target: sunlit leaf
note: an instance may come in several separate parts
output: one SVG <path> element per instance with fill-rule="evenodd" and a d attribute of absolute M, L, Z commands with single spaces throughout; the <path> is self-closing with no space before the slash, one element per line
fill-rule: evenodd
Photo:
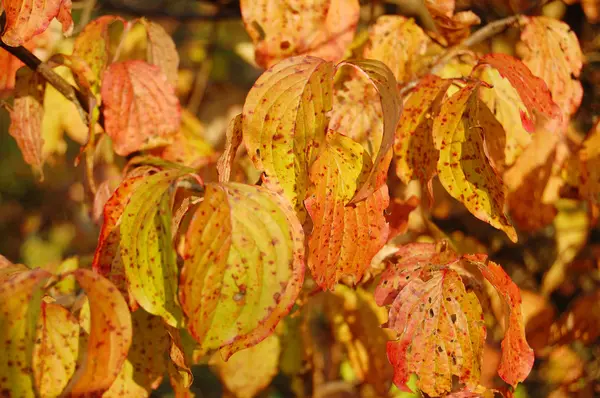
<path fill-rule="evenodd" d="M 211 363 L 227 390 L 239 398 L 252 398 L 260 391 L 264 389 L 278 372 L 278 366 L 280 350 L 280 345 L 279 338 L 275 335 L 271 335 L 259 343 L 249 348 L 240 351 L 234 354 L 225 362 L 217 352 L 213 357 Z"/>
<path fill-rule="evenodd" d="M 77 370 L 66 390 L 75 395 L 89 393 L 102 392 L 110 387 L 118 375 L 126 359 L 132 340 L 132 328 L 131 317 L 126 302 L 114 285 L 101 276 L 87 269 L 78 269 L 72 273 L 88 297 L 91 319 L 88 342 L 83 363 Z"/>
<path fill-rule="evenodd" d="M 179 130 L 181 122 L 180 106 L 173 87 L 159 67 L 138 60 L 113 63 L 109 66 L 103 75 L 101 92 L 104 108 L 105 130 L 113 141 L 114 149 L 117 154 L 124 156 L 136 151 L 162 146 L 171 143 L 174 135 Z"/>
<path fill-rule="evenodd" d="M 199 205 L 188 229 L 186 239 L 185 262 L 181 273 L 180 294 L 181 305 L 189 319 L 188 329 L 200 345 L 200 350 L 204 352 L 221 347 L 225 359 L 241 349 L 253 346 L 271 334 L 280 319 L 289 312 L 301 288 L 304 276 L 304 236 L 301 226 L 288 202 L 276 194 L 263 188 L 233 183 L 219 185 L 208 184 L 203 202 Z"/>
<path fill-rule="evenodd" d="M 392 155 L 391 149 L 394 142 L 394 137 L 402 106 L 395 78 L 392 72 L 386 65 L 379 61 L 373 60 L 350 60 L 339 63 L 337 68 L 344 66 L 350 66 L 362 74 L 373 84 L 380 96 L 383 119 L 383 133 L 380 146 L 377 151 L 373 150 L 373 165 L 369 172 L 368 176 L 360 186 L 351 201 L 351 203 L 356 203 L 368 197 L 381 187 L 386 182 L 387 174 Z"/>
<path fill-rule="evenodd" d="M 484 145 L 484 137 L 488 134 L 502 134 L 502 131 L 490 131 L 490 129 L 502 127 L 497 123 L 493 124 L 494 118 L 487 106 L 480 101 L 477 92 L 479 83 L 469 83 L 446 101 L 442 105 L 433 125 L 433 135 L 436 148 L 440 150 L 437 169 L 440 181 L 446 190 L 456 199 L 462 202 L 469 211 L 478 218 L 505 232 L 511 240 L 517 241 L 516 232 L 504 213 L 504 189 L 501 178 L 490 164 L 486 155 Z"/>
<path fill-rule="evenodd" d="M 387 240 L 389 228 L 383 214 L 389 203 L 387 186 L 383 186 L 365 200 L 353 205 L 348 204 L 366 176 L 371 166 L 370 158 L 362 146 L 349 138 L 339 134 L 333 133 L 328 136 L 324 150 L 312 166 L 310 174 L 311 185 L 305 204 L 313 223 L 313 228 L 308 240 L 308 265 L 316 281 L 322 288 L 332 289 L 342 276 L 352 276 L 355 282 L 359 282 L 370 263 L 372 258 L 383 246 Z"/>
<path fill-rule="evenodd" d="M 405 103 L 397 129 L 394 146 L 394 150 L 396 165 L 396 174 L 406 185 L 413 179 L 418 179 L 422 186 L 428 186 L 430 196 L 432 198 L 431 181 L 437 172 L 437 163 L 439 156 L 439 151 L 434 145 L 432 132 L 433 121 L 450 82 L 433 75 L 427 75 L 418 84 Z"/>
<path fill-rule="evenodd" d="M 534 75 L 530 69 L 523 63 L 517 59 L 508 55 L 496 53 L 483 56 L 480 60 L 480 64 L 488 64 L 497 69 L 501 76 L 509 81 L 511 85 L 515 88 L 528 112 L 519 111 L 523 126 L 528 132 L 533 132 L 538 115 L 551 120 L 561 120 L 561 112 L 559 107 L 553 100 L 552 95 L 545 81 Z"/>
<path fill-rule="evenodd" d="M 73 21 L 71 17 L 71 0 L 50 0 L 41 2 L 34 0 L 3 0 L 2 3 L 6 17 L 6 25 L 3 30 L 1 40 L 6 44 L 13 47 L 21 45 L 33 37 L 42 33 L 47 29 L 51 21 L 56 18 L 61 22 L 62 26 L 63 32 L 70 33 L 73 27 Z"/>
<path fill-rule="evenodd" d="M 42 286 L 50 275 L 47 271 L 36 269 L 37 270 L 19 272 L 4 280 L 0 286 L 0 322 L 2 326 L 0 330 L 0 341 L 2 345 L 2 355 L 0 355 L 0 394 L 9 397 L 34 397 L 33 360 L 34 343 L 36 338 L 36 330 L 42 297 Z M 0 275 L 8 270 L 1 268 Z"/>
<path fill-rule="evenodd" d="M 171 326 L 178 327 L 182 319 L 182 314 L 178 303 L 177 294 L 178 271 L 175 250 L 172 244 L 171 225 L 171 205 L 168 190 L 171 184 L 178 178 L 186 174 L 186 170 L 165 170 L 144 178 L 140 184 L 136 186 L 122 215 L 120 230 L 121 238 L 120 251 L 130 292 L 137 302 L 149 313 L 160 316 Z"/>
<path fill-rule="evenodd" d="M 255 58 L 257 63 L 264 67 L 268 67 L 285 58 L 300 55 L 314 55 L 329 61 L 337 61 L 341 59 L 345 50 L 352 41 L 359 16 L 359 2 L 355 0 L 322 0 L 283 2 L 272 3 L 268 0 L 242 0 L 240 4 L 243 22 L 255 46 Z"/>
<path fill-rule="evenodd" d="M 242 116 L 241 114 L 234 117 L 229 123 L 226 134 L 226 142 L 224 151 L 218 161 L 217 168 L 219 175 L 219 182 L 228 182 L 230 177 L 231 171 L 236 154 L 239 147 L 242 143 L 243 136 L 242 133 Z"/>
<path fill-rule="evenodd" d="M 522 54 L 523 61 L 534 75 L 544 80 L 552 94 L 552 98 L 561 109 L 565 120 L 577 110 L 581 102 L 583 93 L 582 86 L 578 79 L 582 68 L 583 55 L 576 35 L 566 23 L 556 19 L 542 16 L 521 17 L 520 22 L 524 27 L 521 34 L 521 39 L 524 44 Z"/>
<path fill-rule="evenodd" d="M 179 56 L 173 40 L 170 35 L 166 32 L 162 26 L 154 22 L 142 19 L 142 23 L 146 29 L 148 42 L 147 45 L 147 60 L 150 64 L 158 66 L 164 73 L 167 77 L 168 81 L 175 87 L 178 78 Z"/>
<path fill-rule="evenodd" d="M 312 57 L 296 57 L 284 60 L 262 74 L 248 94 L 242 113 L 244 143 L 255 167 L 265 173 L 266 185 L 276 190 L 283 190 L 284 195 L 289 199 L 299 215 L 300 221 L 304 221 L 306 214 L 303 203 L 308 187 L 308 169 L 315 160 L 324 139 L 329 119 L 327 115 L 332 106 L 332 93 L 333 65 L 320 59 Z"/>
<path fill-rule="evenodd" d="M 8 130 L 11 136 L 15 138 L 26 163 L 30 164 L 40 175 L 44 175 L 42 169 L 44 161 L 42 153 L 43 142 L 42 133 L 42 122 L 44 114 L 43 104 L 45 83 L 41 75 L 24 68 L 19 71 L 16 85 L 15 98 L 10 114 L 11 123 Z"/>
<path fill-rule="evenodd" d="M 80 327 L 76 318 L 66 309 L 56 304 L 42 302 L 38 326 L 36 343 L 33 352 L 33 369 L 36 388 L 41 397 L 59 397 L 74 373 L 79 352 L 79 339 Z"/>

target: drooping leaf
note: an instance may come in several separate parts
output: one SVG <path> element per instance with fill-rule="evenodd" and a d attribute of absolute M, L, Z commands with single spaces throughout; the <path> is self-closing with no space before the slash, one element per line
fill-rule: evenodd
<path fill-rule="evenodd" d="M 183 342 L 186 341 L 182 337 L 182 332 L 190 341 L 194 341 L 185 330 L 168 327 L 167 330 L 170 337 L 170 343 L 169 358 L 167 362 L 167 369 L 171 384 L 177 396 L 193 398 L 194 394 L 189 389 L 193 382 L 193 375 L 190 366 L 192 359 L 189 359 L 190 348 Z"/>
<path fill-rule="evenodd" d="M 179 56 L 174 42 L 170 35 L 166 32 L 162 26 L 154 22 L 143 19 L 141 21 L 146 29 L 148 41 L 147 46 L 147 60 L 150 64 L 158 66 L 165 74 L 170 84 L 176 86 L 178 76 Z"/>
<path fill-rule="evenodd" d="M 280 62 L 260 76 L 248 94 L 244 106 L 242 116 L 243 140 L 252 161 L 257 169 L 264 172 L 266 185 L 277 191 L 282 190 L 285 196 L 289 199 L 303 223 L 306 213 L 302 203 L 308 188 L 308 169 L 316 158 L 320 146 L 324 139 L 329 120 L 326 113 L 331 110 L 333 69 L 332 64 L 313 57 L 294 57 Z"/>
<path fill-rule="evenodd" d="M 346 49 L 353 39 L 356 26 L 358 22 L 360 9 L 358 0 L 314 0 L 309 2 L 301 1 L 282 3 L 273 3 L 268 0 L 243 0 L 240 2 L 242 17 L 246 28 L 255 46 L 255 58 L 257 63 L 264 67 L 269 67 L 285 58 L 301 55 L 312 55 L 334 62 L 341 59 Z"/>
<path fill-rule="evenodd" d="M 523 323 L 521 305 L 522 300 L 519 289 L 506 273 L 501 266 L 490 261 L 486 263 L 487 255 L 466 255 L 465 259 L 476 264 L 483 275 L 494 287 L 506 305 L 506 311 L 505 334 L 502 343 L 502 355 L 498 372 L 501 378 L 513 387 L 527 377 L 533 367 L 534 353 L 527 343 L 525 336 L 525 328 Z"/>
<path fill-rule="evenodd" d="M 181 122 L 180 106 L 173 87 L 159 67 L 137 60 L 112 63 L 103 74 L 101 94 L 104 107 L 105 129 L 113 141 L 114 149 L 117 154 L 125 156 L 133 152 L 165 145 L 171 143 L 174 135 L 179 130 Z"/>
<path fill-rule="evenodd" d="M 380 146 L 377 151 L 373 151 L 374 158 L 372 167 L 369 171 L 368 176 L 357 190 L 350 203 L 356 203 L 366 198 L 375 192 L 385 183 L 392 154 L 391 150 L 394 140 L 395 131 L 399 120 L 402 104 L 394 75 L 390 69 L 382 62 L 374 60 L 350 60 L 341 62 L 336 66 L 339 68 L 346 65 L 352 67 L 367 78 L 373 85 L 379 93 L 383 118 L 383 133 Z"/>
<path fill-rule="evenodd" d="M 34 397 L 33 358 L 34 343 L 36 338 L 36 330 L 42 297 L 42 292 L 41 288 L 50 275 L 47 271 L 40 269 L 18 272 L 3 280 L 0 286 L 0 322 L 2 326 L 0 330 L 0 340 L 2 355 L 0 355 L 0 394 L 9 397 Z M 0 275 L 4 274 L 8 269 L 2 268 Z"/>
<path fill-rule="evenodd" d="M 225 362 L 217 352 L 211 359 L 211 363 L 226 389 L 236 397 L 241 398 L 251 398 L 255 396 L 269 384 L 278 371 L 280 348 L 279 338 L 275 335 L 271 335 L 259 343 L 249 348 L 240 351 L 234 354 Z"/>
<path fill-rule="evenodd" d="M 42 302 L 38 326 L 36 342 L 33 351 L 33 371 L 36 388 L 40 396 L 47 397 L 59 397 L 74 373 L 79 352 L 79 339 L 80 327 L 76 318 L 66 309 L 56 304 Z"/>
<path fill-rule="evenodd" d="M 417 278 L 411 279 L 399 293 L 391 307 L 388 327 L 398 332 L 399 336 L 398 341 L 388 342 L 388 357 L 394 368 L 394 382 L 402 391 L 409 391 L 407 383 L 411 373 L 417 373 L 419 380 L 418 387 L 431 396 L 441 396 L 452 390 L 452 375 L 458 376 L 460 382 L 470 386 L 478 386 L 481 369 L 481 357 L 486 333 L 479 301 L 473 292 L 467 292 L 459 275 L 454 270 L 446 269 L 435 273 L 427 281 Z"/>
<path fill-rule="evenodd" d="M 132 313 L 133 340 L 125 362 L 118 376 L 108 391 L 103 394 L 103 398 L 116 397 L 148 397 L 152 391 L 159 386 L 166 371 L 167 355 L 170 344 L 170 339 L 164 323 L 160 317 L 154 316 L 141 309 Z"/>
<path fill-rule="evenodd" d="M 487 106 L 481 102 L 477 93 L 479 83 L 469 83 L 443 103 L 433 125 L 433 135 L 436 148 L 440 150 L 437 168 L 440 181 L 448 193 L 456 199 L 462 202 L 469 211 L 478 218 L 505 232 L 511 240 L 516 241 L 516 232 L 504 212 L 505 193 L 501 178 L 490 164 L 486 155 L 484 145 L 484 137 L 488 134 L 501 134 L 503 131 L 489 131 L 490 129 L 502 127 L 497 123 L 493 124 L 494 118 Z"/>
<path fill-rule="evenodd" d="M 124 299 L 114 285 L 101 276 L 87 269 L 79 269 L 72 272 L 81 288 L 85 291 L 88 298 L 91 320 L 86 355 L 81 366 L 77 370 L 66 390 L 74 395 L 83 394 L 99 393 L 108 389 L 117 377 L 126 359 L 132 340 L 132 326 L 130 312 Z"/>
<path fill-rule="evenodd" d="M 231 119 L 227 128 L 225 148 L 218 161 L 217 168 L 220 182 L 228 182 L 230 177 L 231 171 L 236 154 L 239 147 L 242 143 L 243 138 L 242 125 L 242 115 L 240 114 Z"/>
<path fill-rule="evenodd" d="M 442 79 L 434 75 L 427 75 L 418 84 L 408 98 L 404 106 L 395 136 L 394 150 L 396 165 L 396 175 L 407 185 L 412 179 L 418 179 L 422 186 L 428 186 L 430 196 L 432 198 L 431 181 L 437 172 L 437 163 L 439 156 L 439 151 L 434 145 L 432 132 L 434 116 L 439 110 L 439 106 L 451 81 Z"/>
<path fill-rule="evenodd" d="M 521 34 L 521 39 L 524 44 L 522 54 L 523 61 L 534 75 L 544 80 L 552 94 L 552 98 L 562 111 L 565 123 L 578 108 L 581 102 L 583 94 L 582 86 L 578 79 L 582 68 L 583 55 L 576 35 L 566 23 L 553 18 L 541 16 L 521 17 L 520 22 L 524 27 Z"/>
<path fill-rule="evenodd" d="M 44 161 L 42 153 L 43 142 L 42 133 L 42 122 L 44 114 L 43 104 L 45 83 L 42 77 L 37 73 L 24 68 L 19 71 L 16 86 L 15 97 L 12 109 L 10 111 L 10 116 L 11 122 L 9 128 L 10 135 L 14 137 L 20 149 L 26 163 L 30 164 L 39 174 L 43 176 L 42 168 Z"/>
<path fill-rule="evenodd" d="M 71 0 L 50 0 L 41 2 L 36 0 L 2 0 L 2 4 L 6 17 L 6 24 L 1 39 L 4 43 L 10 46 L 15 47 L 22 45 L 33 37 L 42 33 L 47 29 L 51 21 L 56 18 L 61 22 L 63 32 L 70 33 L 73 27 L 73 21 L 71 17 Z"/>
<path fill-rule="evenodd" d="M 328 135 L 325 147 L 311 168 L 310 175 L 311 184 L 305 204 L 313 223 L 313 228 L 308 240 L 308 265 L 318 285 L 324 289 L 333 289 L 340 278 L 347 275 L 353 277 L 355 283 L 359 281 L 370 264 L 372 257 L 384 246 L 390 230 L 383 214 L 389 203 L 389 196 L 385 185 L 366 199 L 354 205 L 349 204 L 356 191 L 367 176 L 371 166 L 370 158 L 362 146 L 349 138 L 337 133 Z"/>
<path fill-rule="evenodd" d="M 501 76 L 509 81 L 511 85 L 515 88 L 528 112 L 519 111 L 523 127 L 529 132 L 533 132 L 535 127 L 535 122 L 539 116 L 552 120 L 561 121 L 561 110 L 553 100 L 552 95 L 544 80 L 534 75 L 530 69 L 521 61 L 511 56 L 505 54 L 496 53 L 483 56 L 480 60 L 479 64 L 487 64 L 498 70 Z"/>
<path fill-rule="evenodd" d="M 200 344 L 200 351 L 205 352 L 222 347 L 222 353 L 225 359 L 241 349 L 255 345 L 272 333 L 279 320 L 289 312 L 301 288 L 304 276 L 304 234 L 300 224 L 287 201 L 265 188 L 232 183 L 218 185 L 208 184 L 203 202 L 198 206 L 187 232 L 184 266 L 181 273 L 180 302 L 189 319 L 188 330 Z"/>
<path fill-rule="evenodd" d="M 165 170 L 144 178 L 132 193 L 123 213 L 120 228 L 120 251 L 130 292 L 140 306 L 150 313 L 162 317 L 167 324 L 178 328 L 182 319 L 182 314 L 178 303 L 177 294 L 178 271 L 175 250 L 172 244 L 171 225 L 171 205 L 168 190 L 171 184 L 180 177 L 186 174 L 188 170 Z"/>

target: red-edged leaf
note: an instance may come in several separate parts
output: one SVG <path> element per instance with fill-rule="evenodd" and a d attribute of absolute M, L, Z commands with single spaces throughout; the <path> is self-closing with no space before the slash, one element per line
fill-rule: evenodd
<path fill-rule="evenodd" d="M 10 46 L 15 47 L 22 45 L 27 41 L 35 36 L 44 32 L 55 17 L 61 22 L 63 31 L 69 34 L 73 26 L 73 21 L 71 17 L 71 0 L 47 0 L 43 1 L 35 0 L 3 0 L 2 3 L 6 16 L 6 24 L 1 39 L 4 43 Z"/>
<path fill-rule="evenodd" d="M 308 2 L 289 3 L 266 0 L 242 0 L 240 4 L 242 16 L 245 26 L 255 46 L 255 57 L 258 64 L 264 67 L 268 67 L 285 58 L 300 55 L 311 55 L 335 62 L 342 58 L 347 47 L 352 41 L 355 29 L 359 19 L 360 9 L 358 0 L 320 0 Z"/>
<path fill-rule="evenodd" d="M 383 116 L 383 135 L 381 140 L 381 144 L 374 156 L 373 165 L 369 172 L 369 174 L 357 191 L 350 203 L 356 203 L 366 198 L 381 187 L 386 181 L 388 168 L 391 160 L 391 149 L 402 106 L 396 81 L 392 71 L 385 64 L 380 61 L 372 60 L 350 60 L 340 62 L 336 67 L 339 68 L 346 65 L 352 67 L 366 76 L 376 89 L 380 97 Z"/>
<path fill-rule="evenodd" d="M 44 160 L 42 154 L 43 139 L 42 136 L 42 124 L 44 113 L 43 105 L 45 82 L 39 74 L 24 68 L 18 74 L 14 103 L 10 113 L 11 123 L 9 127 L 9 132 L 16 140 L 25 161 L 32 166 L 39 173 L 43 176 L 42 168 Z"/>
<path fill-rule="evenodd" d="M 173 87 L 159 67 L 137 60 L 112 63 L 105 72 L 103 77 L 101 94 L 104 107 L 105 128 L 108 135 L 112 138 L 115 152 L 120 155 L 125 156 L 137 151 L 156 147 L 168 144 L 173 141 L 173 135 L 180 129 L 181 117 L 180 106 Z"/>
<path fill-rule="evenodd" d="M 301 288 L 304 276 L 304 232 L 289 203 L 280 196 L 264 188 L 234 183 L 222 184 L 208 184 L 203 202 L 197 208 L 186 235 L 185 263 L 181 273 L 180 292 L 180 302 L 189 319 L 188 329 L 199 343 L 201 352 L 222 347 L 221 351 L 225 359 L 241 349 L 255 345 L 271 334 L 280 320 L 289 312 Z"/>
<path fill-rule="evenodd" d="M 334 133 L 328 136 L 326 146 L 311 168 L 310 176 L 311 184 L 305 204 L 313 223 L 313 229 L 308 241 L 308 265 L 318 285 L 325 289 L 333 289 L 340 278 L 346 275 L 352 276 L 355 282 L 359 281 L 370 264 L 373 257 L 384 245 L 387 240 L 389 228 L 383 214 L 389 203 L 387 185 L 383 186 L 365 200 L 353 205 L 349 204 L 357 189 L 366 177 L 372 162 L 362 146 L 351 139 L 340 134 Z"/>
<path fill-rule="evenodd" d="M 36 337 L 36 329 L 42 296 L 42 286 L 51 274 L 41 269 L 14 273 L 6 279 L 2 275 L 11 268 L 4 267 L 0 269 L 0 317 L 0 353 L 0 395 L 8 397 L 34 397 L 34 383 L 32 365 L 34 344 Z"/>
<path fill-rule="evenodd" d="M 80 286 L 85 292 L 89 301 L 91 320 L 89 336 L 86 355 L 82 364 L 75 374 L 66 390 L 73 395 L 102 392 L 109 388 L 119 373 L 128 353 L 132 339 L 132 326 L 130 313 L 125 301 L 115 286 L 103 277 L 87 269 L 79 269 L 69 274 L 74 276 Z"/>
<path fill-rule="evenodd" d="M 230 177 L 231 170 L 237 151 L 243 140 L 242 129 L 242 116 L 241 114 L 234 117 L 229 123 L 226 134 L 226 141 L 225 148 L 217 164 L 217 168 L 220 182 L 228 182 Z"/>
<path fill-rule="evenodd" d="M 496 53 L 494 54 L 487 54 L 480 59 L 479 64 L 487 64 L 497 69 L 502 76 L 510 82 L 517 91 L 523 103 L 529 111 L 529 116 L 521 111 L 521 119 L 526 130 L 533 132 L 535 124 L 536 113 L 550 119 L 561 120 L 561 111 L 557 104 L 553 101 L 551 93 L 546 84 L 541 78 L 535 76 L 527 66 L 519 60 L 511 56 L 504 54 Z"/>
<path fill-rule="evenodd" d="M 526 340 L 521 305 L 521 294 L 517 286 L 500 266 L 490 261 L 485 263 L 487 256 L 483 255 L 464 256 L 466 260 L 475 263 L 483 275 L 494 287 L 506 304 L 505 336 L 502 342 L 502 355 L 498 372 L 501 378 L 513 387 L 527 377 L 533 367 L 534 359 L 534 353 Z"/>
<path fill-rule="evenodd" d="M 470 386 L 477 386 L 480 378 L 482 352 L 486 334 L 481 307 L 474 292 L 467 293 L 460 277 L 454 270 L 444 269 L 431 275 L 431 278 L 425 281 L 419 278 L 411 279 L 400 292 L 393 302 L 390 312 L 388 327 L 398 332 L 400 340 L 388 343 L 388 357 L 394 368 L 394 382 L 401 390 L 410 391 L 407 385 L 411 372 L 419 376 L 418 387 L 431 396 L 440 396 L 452 390 L 452 375 L 458 376 L 460 382 Z"/>

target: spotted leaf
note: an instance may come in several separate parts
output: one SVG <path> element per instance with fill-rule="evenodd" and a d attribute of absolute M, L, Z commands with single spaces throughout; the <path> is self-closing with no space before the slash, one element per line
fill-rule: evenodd
<path fill-rule="evenodd" d="M 189 320 L 188 329 L 200 345 L 198 349 L 202 352 L 220 348 L 225 360 L 241 349 L 253 346 L 271 334 L 278 323 L 290 310 L 301 288 L 304 276 L 304 236 L 301 226 L 289 204 L 280 196 L 264 188 L 234 183 L 221 184 L 208 184 L 203 202 L 198 207 L 187 231 L 184 266 L 182 270 L 180 288 L 180 301 Z"/>
<path fill-rule="evenodd" d="M 274 3 L 267 0 L 243 0 L 240 2 L 242 17 L 246 28 L 255 46 L 255 58 L 257 63 L 264 67 L 269 67 L 285 58 L 300 55 L 312 55 L 334 62 L 341 59 L 346 49 L 352 41 L 359 18 L 359 0 L 320 0 L 280 2 Z"/>
<path fill-rule="evenodd" d="M 308 265 L 318 285 L 325 289 L 332 289 L 342 276 L 351 276 L 356 283 L 361 279 L 373 257 L 385 244 L 390 229 L 382 212 L 390 203 L 386 184 L 365 200 L 353 205 L 349 204 L 357 189 L 366 177 L 372 162 L 362 146 L 351 139 L 340 134 L 334 133 L 329 135 L 322 153 L 312 166 L 310 174 L 311 186 L 305 204 L 314 226 L 308 240 Z"/>
<path fill-rule="evenodd" d="M 329 119 L 327 115 L 332 106 L 333 67 L 331 63 L 312 57 L 294 57 L 280 62 L 261 75 L 248 94 L 243 108 L 242 119 L 243 141 L 256 168 L 265 173 L 266 185 L 275 190 L 282 190 L 298 213 L 301 223 L 307 215 L 302 203 L 308 187 L 308 169 L 316 158 L 320 146 L 324 139 Z"/>
<path fill-rule="evenodd" d="M 485 152 L 484 137 L 488 134 L 501 134 L 502 131 L 485 131 L 495 128 L 501 128 L 485 104 L 480 101 L 477 92 L 479 83 L 469 83 L 443 103 L 433 125 L 433 134 L 436 148 L 440 150 L 437 168 L 440 181 L 450 195 L 462 202 L 469 211 L 478 218 L 505 232 L 511 240 L 516 241 L 516 232 L 504 213 L 505 194 L 501 178 L 490 164 Z"/>
<path fill-rule="evenodd" d="M 73 21 L 71 15 L 71 9 L 72 5 L 71 0 L 49 0 L 41 2 L 36 0 L 2 0 L 2 4 L 6 17 L 6 23 L 1 39 L 4 43 L 10 46 L 15 47 L 22 45 L 33 37 L 42 33 L 47 29 L 51 21 L 56 18 L 61 22 L 62 26 L 63 32 L 70 33 L 73 27 Z"/>

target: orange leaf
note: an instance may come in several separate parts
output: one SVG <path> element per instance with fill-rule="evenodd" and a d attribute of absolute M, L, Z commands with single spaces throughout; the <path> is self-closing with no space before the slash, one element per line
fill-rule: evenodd
<path fill-rule="evenodd" d="M 526 65 L 517 59 L 508 55 L 499 54 L 487 54 L 480 59 L 479 64 L 488 64 L 497 69 L 502 76 L 510 82 L 517 91 L 523 103 L 530 113 L 528 115 L 521 111 L 521 118 L 523 125 L 527 131 L 533 132 L 534 128 L 534 118 L 538 116 L 536 113 L 550 119 L 561 120 L 561 115 L 560 108 L 553 100 L 551 92 L 543 79 L 536 77 Z"/>
<path fill-rule="evenodd" d="M 471 11 L 465 11 L 454 14 L 454 6 L 450 7 L 446 4 L 439 5 L 429 0 L 425 4 L 434 22 L 437 32 L 428 32 L 433 38 L 445 45 L 453 45 L 458 43 L 467 38 L 471 33 L 471 27 L 480 24 L 481 20 L 476 14 Z"/>
<path fill-rule="evenodd" d="M 226 134 L 226 141 L 225 148 L 217 163 L 217 168 L 220 182 L 228 182 L 230 177 L 231 169 L 238 149 L 242 142 L 243 137 L 242 132 L 242 116 L 241 114 L 234 117 L 229 123 Z"/>
<path fill-rule="evenodd" d="M 408 200 L 404 201 L 397 198 L 393 199 L 386 211 L 386 220 L 389 224 L 390 230 L 388 237 L 388 241 L 399 235 L 404 234 L 407 230 L 410 213 L 418 207 L 420 203 L 420 199 L 416 196 L 411 196 Z"/>
<path fill-rule="evenodd" d="M 240 2 L 242 17 L 246 28 L 255 46 L 255 57 L 258 64 L 264 67 L 270 67 L 282 59 L 299 55 L 313 55 L 329 61 L 337 61 L 341 59 L 346 48 L 352 41 L 359 18 L 359 2 L 355 0 L 318 0 L 314 1 L 289 3 L 266 0 L 243 0 Z"/>
<path fill-rule="evenodd" d="M 150 64 L 159 66 L 166 76 L 171 85 L 176 86 L 178 76 L 179 56 L 174 42 L 170 35 L 166 32 L 162 26 L 154 22 L 142 18 L 141 22 L 145 26 L 148 40 L 147 49 L 147 59 Z"/>
<path fill-rule="evenodd" d="M 580 169 L 580 191 L 583 196 L 598 203 L 600 202 L 600 119 L 588 134 L 579 153 Z"/>
<path fill-rule="evenodd" d="M 90 331 L 85 359 L 65 390 L 75 395 L 102 392 L 110 387 L 119 373 L 126 359 L 132 340 L 132 325 L 130 313 L 125 301 L 113 284 L 101 276 L 87 269 L 79 269 L 69 274 L 74 276 L 81 287 L 85 292 L 89 300 L 91 319 Z"/>
<path fill-rule="evenodd" d="M 1 40 L 6 44 L 10 46 L 15 47 L 22 45 L 33 37 L 42 33 L 47 29 L 50 23 L 55 17 L 61 22 L 63 31 L 69 34 L 73 27 L 73 21 L 71 17 L 71 0 L 49 0 L 41 2 L 36 0 L 3 0 L 2 3 L 6 16 L 6 25 L 2 34 Z"/>
<path fill-rule="evenodd" d="M 32 72 L 27 69 L 22 69 L 17 80 L 14 104 L 10 112 L 11 123 L 9 127 L 9 134 L 14 137 L 22 153 L 24 160 L 29 164 L 43 177 L 43 166 L 44 160 L 42 154 L 43 141 L 42 134 L 42 122 L 44 114 L 43 104 L 45 83 L 44 79 L 38 73 Z"/>
<path fill-rule="evenodd" d="M 18 58 L 14 56 L 4 49 L 0 49 L 0 97 L 5 95 L 11 92 L 15 87 L 16 75 L 17 71 L 20 67 L 24 65 Z"/>
<path fill-rule="evenodd" d="M 137 151 L 169 144 L 180 127 L 181 119 L 180 105 L 173 88 L 160 68 L 142 61 L 136 60 L 110 64 L 103 77 L 101 94 L 104 105 L 105 128 L 107 133 L 113 141 L 114 149 L 117 154 L 124 156 Z"/>
<path fill-rule="evenodd" d="M 365 200 L 353 205 L 349 203 L 360 184 L 366 176 L 365 171 L 370 170 L 370 159 L 362 146 L 349 138 L 334 132 L 328 136 L 324 149 L 311 168 L 310 179 L 312 184 L 306 199 L 305 204 L 313 223 L 313 229 L 308 240 L 308 265 L 318 285 L 324 289 L 332 289 L 342 276 L 348 275 L 353 277 L 355 283 L 359 281 L 370 264 L 373 257 L 384 245 L 387 240 L 389 228 L 383 213 L 389 202 L 387 186 L 383 186 Z"/>

